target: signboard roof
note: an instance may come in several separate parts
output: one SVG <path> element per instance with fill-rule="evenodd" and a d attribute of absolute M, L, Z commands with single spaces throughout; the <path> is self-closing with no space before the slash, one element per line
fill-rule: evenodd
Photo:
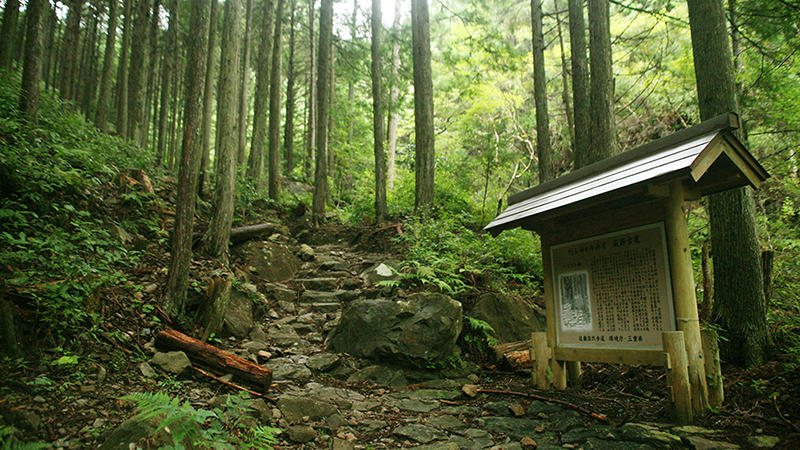
<path fill-rule="evenodd" d="M 770 175 L 729 131 L 738 127 L 738 117 L 733 113 L 728 113 L 602 161 L 593 164 L 509 197 L 509 207 L 484 228 L 495 233 L 518 226 L 524 221 L 533 221 L 567 208 L 580 208 L 581 203 L 591 199 L 602 199 L 623 191 L 644 194 L 648 185 L 660 185 L 676 179 L 686 178 L 688 188 L 700 196 L 748 184 L 756 187 Z"/>

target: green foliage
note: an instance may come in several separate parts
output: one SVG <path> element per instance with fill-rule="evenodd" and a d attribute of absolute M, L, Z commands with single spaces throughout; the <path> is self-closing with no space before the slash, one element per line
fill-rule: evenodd
<path fill-rule="evenodd" d="M 459 340 L 460 347 L 466 351 L 478 362 L 492 361 L 494 357 L 492 347 L 498 344 L 495 334 L 495 330 L 485 321 L 469 316 L 465 316 L 464 324 Z"/>
<path fill-rule="evenodd" d="M 35 442 L 23 442 L 16 439 L 13 428 L 9 426 L 0 426 L 0 450 L 36 450 L 50 447 L 48 444 Z"/>
<path fill-rule="evenodd" d="M 164 392 L 148 393 L 133 393 L 120 398 L 136 403 L 136 418 L 143 421 L 150 420 L 159 421 L 153 436 L 167 435 L 173 445 L 165 447 L 178 449 L 195 447 L 200 448 L 231 449 L 239 448 L 272 449 L 271 444 L 276 443 L 275 434 L 279 429 L 265 426 L 251 427 L 244 421 L 239 420 L 254 410 L 247 405 L 251 401 L 246 393 L 227 396 L 226 404 L 212 411 L 204 409 L 196 409 L 187 402 L 181 404 L 180 399 L 171 397 Z"/>
<path fill-rule="evenodd" d="M 70 107 L 51 95 L 42 95 L 39 124 L 34 129 L 24 124 L 17 107 L 19 78 L 4 72 L 0 77 L 0 140 L 3 144 L 0 154 L 0 266 L 0 282 L 13 292 L 31 299 L 38 320 L 46 326 L 41 336 L 52 337 L 58 342 L 69 336 L 87 329 L 97 310 L 97 296 L 101 288 L 116 283 L 122 276 L 118 269 L 137 262 L 138 253 L 128 250 L 109 230 L 109 208 L 134 201 L 136 209 L 129 215 L 135 225 L 146 212 L 154 196 L 142 198 L 138 192 L 125 192 L 127 198 L 107 198 L 109 189 L 119 189 L 113 184 L 121 170 L 146 167 L 148 153 L 117 138 L 98 132 Z M 146 219 L 140 223 L 156 227 Z"/>
<path fill-rule="evenodd" d="M 399 270 L 405 282 L 411 285 L 429 285 L 438 287 L 441 291 L 451 294 L 457 294 L 473 288 L 495 276 L 536 289 L 541 278 L 541 264 L 537 257 L 540 246 L 537 239 L 529 232 L 518 230 L 507 232 L 495 238 L 483 233 L 476 232 L 471 228 L 470 217 L 465 215 L 431 218 L 409 218 L 405 224 L 405 232 L 398 238 L 406 249 L 405 261 Z"/>

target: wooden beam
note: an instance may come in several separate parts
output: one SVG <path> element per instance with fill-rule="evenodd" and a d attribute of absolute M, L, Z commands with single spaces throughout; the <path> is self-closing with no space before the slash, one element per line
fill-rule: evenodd
<path fill-rule="evenodd" d="M 693 419 L 692 401 L 689 377 L 687 356 L 685 348 L 684 333 L 680 331 L 663 332 L 662 337 L 665 355 L 667 380 L 667 384 L 671 394 L 670 403 L 672 412 L 675 419 L 679 424 L 690 424 Z"/>
<path fill-rule="evenodd" d="M 666 210 L 666 217 L 665 221 L 673 299 L 677 325 L 677 330 L 683 331 L 688 361 L 688 371 L 690 384 L 692 391 L 692 407 L 694 415 L 698 417 L 706 413 L 708 402 L 708 390 L 706 382 L 696 298 L 690 252 L 687 223 L 683 211 L 684 199 L 683 186 L 680 181 L 675 181 L 670 184 L 670 196 Z"/>
<path fill-rule="evenodd" d="M 554 349 L 555 354 L 554 358 L 560 361 L 573 361 L 594 362 L 618 364 L 646 365 L 657 366 L 664 366 L 663 353 L 662 349 L 654 350 L 624 349 L 596 348 L 588 348 L 558 347 Z"/>

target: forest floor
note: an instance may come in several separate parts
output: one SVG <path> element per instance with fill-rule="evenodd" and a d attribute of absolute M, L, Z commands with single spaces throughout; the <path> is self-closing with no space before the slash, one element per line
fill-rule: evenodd
<path fill-rule="evenodd" d="M 586 363 L 580 388 L 561 392 L 539 391 L 530 386 L 530 373 L 510 371 L 491 361 L 440 371 L 402 369 L 329 352 L 324 347 L 325 337 L 345 307 L 355 299 L 386 296 L 386 288 L 364 283 L 358 276 L 370 265 L 403 257 L 390 236 L 400 228 L 354 227 L 330 224 L 315 230 L 266 208 L 249 213 L 248 223 L 285 220 L 291 232 L 267 237 L 265 241 L 282 245 L 299 255 L 301 242 L 309 244 L 314 251 L 289 279 L 273 284 L 250 277 L 244 259 L 233 252 L 234 272 L 247 279 L 245 287 L 263 294 L 255 312 L 256 326 L 247 338 L 213 339 L 214 345 L 273 369 L 274 384 L 262 399 L 247 400 L 255 422 L 277 427 L 275 448 L 389 448 L 426 446 L 430 448 L 705 448 L 800 447 L 800 372 L 779 359 L 752 370 L 724 367 L 726 404 L 697 421 L 697 428 L 670 425 L 664 376 L 659 368 Z M 133 406 L 119 397 L 136 392 L 166 392 L 196 408 L 224 410 L 238 391 L 193 371 L 175 377 L 147 364 L 154 351 L 152 338 L 166 323 L 158 314 L 169 259 L 166 244 L 148 243 L 142 263 L 128 272 L 126 281 L 103 291 L 99 299 L 102 320 L 92 336 L 74 344 L 76 360 L 45 364 L 63 349 L 29 350 L 27 363 L 0 366 L 2 385 L 14 393 L 0 398 L 0 420 L 19 429 L 24 440 L 47 442 L 52 448 L 91 448 L 110 443 L 134 414 Z M 208 280 L 218 265 L 197 257 L 191 271 L 193 280 Z M 563 405 L 533 399 L 517 393 L 535 394 L 570 403 L 608 418 L 607 423 Z M 464 384 L 497 391 L 468 396 L 461 392 Z M 171 229 L 171 215 L 163 212 L 163 229 Z M 143 446 L 157 446 L 158 438 L 142 441 Z M 159 190 L 166 199 L 168 188 Z"/>

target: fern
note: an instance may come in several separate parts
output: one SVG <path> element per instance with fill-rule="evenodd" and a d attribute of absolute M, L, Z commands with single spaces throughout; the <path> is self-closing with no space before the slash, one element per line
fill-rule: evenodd
<path fill-rule="evenodd" d="M 212 446 L 216 448 L 235 448 L 225 442 L 215 438 L 223 433 L 219 421 L 212 421 L 211 426 L 207 430 L 203 426 L 208 418 L 218 418 L 214 412 L 202 409 L 194 409 L 187 400 L 182 406 L 178 398 L 172 398 L 164 392 L 150 393 L 132 393 L 120 399 L 133 401 L 137 406 L 137 413 L 135 417 L 140 420 L 147 420 L 157 417 L 162 417 L 157 428 L 158 431 L 163 430 L 171 437 L 174 448 L 184 448 L 185 444 L 200 446 Z"/>
<path fill-rule="evenodd" d="M 13 436 L 14 430 L 11 426 L 0 426 L 0 450 L 37 450 L 49 447 L 47 444 L 36 442 L 23 442 L 18 440 Z"/>

